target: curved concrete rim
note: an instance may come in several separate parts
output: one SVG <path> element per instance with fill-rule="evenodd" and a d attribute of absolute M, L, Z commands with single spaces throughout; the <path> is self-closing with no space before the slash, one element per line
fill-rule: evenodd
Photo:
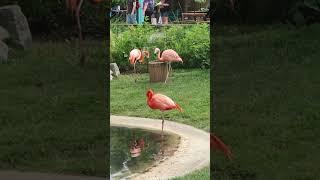
<path fill-rule="evenodd" d="M 164 125 L 164 131 L 169 133 L 173 133 L 179 135 L 181 139 L 179 146 L 176 152 L 166 160 L 153 167 L 148 171 L 142 174 L 135 174 L 129 178 L 131 179 L 170 179 L 176 177 L 183 176 L 189 173 L 202 168 L 209 166 L 210 162 L 210 137 L 209 133 L 191 126 L 183 124 L 165 120 Z M 158 119 L 141 118 L 137 117 L 118 116 L 110 115 L 110 126 L 121 127 L 136 128 L 161 131 L 161 124 L 162 120 Z"/>

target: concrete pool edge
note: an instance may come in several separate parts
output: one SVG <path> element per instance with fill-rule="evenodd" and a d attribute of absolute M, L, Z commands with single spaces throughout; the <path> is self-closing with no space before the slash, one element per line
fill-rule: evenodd
<path fill-rule="evenodd" d="M 173 133 L 179 135 L 181 139 L 179 146 L 173 156 L 167 158 L 167 159 L 156 166 L 151 168 L 148 172 L 141 174 L 135 174 L 130 179 L 168 179 L 185 175 L 192 172 L 203 168 L 209 166 L 210 162 L 210 137 L 209 133 L 191 126 L 183 124 L 170 121 L 165 121 L 164 126 L 164 131 L 169 133 Z M 161 119 L 154 119 L 135 117 L 122 116 L 118 116 L 110 115 L 110 126 L 124 127 L 133 128 L 137 128 L 157 131 L 161 130 Z"/>

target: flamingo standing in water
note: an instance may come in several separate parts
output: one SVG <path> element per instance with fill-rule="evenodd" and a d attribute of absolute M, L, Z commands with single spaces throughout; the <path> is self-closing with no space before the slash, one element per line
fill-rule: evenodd
<path fill-rule="evenodd" d="M 147 51 L 138 49 L 135 49 L 131 50 L 129 58 L 130 62 L 134 67 L 134 71 L 136 74 L 135 65 L 138 60 L 141 63 L 145 62 L 144 61 L 145 56 L 146 57 L 148 58 L 150 57 L 150 53 Z"/>
<path fill-rule="evenodd" d="M 171 62 L 182 62 L 183 64 L 183 61 L 181 57 L 179 56 L 177 52 L 171 49 L 168 49 L 161 52 L 159 48 L 155 48 L 155 49 L 154 53 L 157 54 L 157 59 L 162 62 L 168 62 L 169 64 L 169 70 L 167 74 L 167 79 L 166 77 L 165 84 L 167 80 L 170 72 L 172 70 L 171 66 Z"/>
<path fill-rule="evenodd" d="M 164 119 L 163 112 L 169 110 L 177 109 L 181 112 L 183 112 L 183 109 L 176 103 L 170 98 L 164 95 L 159 93 L 155 94 L 152 89 L 149 89 L 146 94 L 147 98 L 147 102 L 148 106 L 152 109 L 159 109 L 162 113 L 162 130 L 161 134 L 163 139 L 163 133 Z M 224 153 L 226 157 L 230 160 L 232 159 L 232 155 L 231 151 L 228 147 L 228 146 L 223 143 L 218 137 L 213 134 L 210 134 L 210 148 L 215 149 L 213 150 L 218 150 Z"/>
<path fill-rule="evenodd" d="M 161 134 L 163 138 L 163 133 L 164 119 L 163 112 L 169 110 L 177 109 L 181 112 L 183 112 L 183 109 L 176 103 L 170 98 L 162 94 L 155 94 L 152 89 L 149 89 L 146 94 L 147 98 L 147 102 L 148 106 L 152 109 L 159 109 L 162 113 L 162 130 Z"/>
<path fill-rule="evenodd" d="M 210 134 L 210 148 L 215 149 L 213 150 L 218 150 L 224 153 L 226 157 L 230 160 L 232 159 L 232 155 L 231 151 L 218 137 L 213 134 Z"/>

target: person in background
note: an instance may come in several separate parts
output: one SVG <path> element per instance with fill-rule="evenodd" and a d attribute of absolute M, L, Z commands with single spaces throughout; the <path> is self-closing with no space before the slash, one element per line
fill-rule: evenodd
<path fill-rule="evenodd" d="M 210 18 L 212 13 L 212 9 L 210 7 L 210 2 L 207 7 L 208 10 L 204 18 L 205 22 L 207 19 L 208 18 Z"/>
<path fill-rule="evenodd" d="M 159 6 L 157 5 L 155 5 L 153 9 L 153 13 L 151 17 L 151 24 L 157 25 L 155 24 L 157 24 L 159 19 L 160 19 L 160 13 Z"/>
<path fill-rule="evenodd" d="M 136 16 L 137 6 L 137 0 L 128 0 L 127 3 L 127 23 L 130 24 L 137 24 Z"/>
<path fill-rule="evenodd" d="M 170 4 L 169 6 L 168 0 L 162 0 L 157 4 L 160 9 L 161 18 L 162 22 L 162 24 L 168 24 L 168 17 L 170 9 Z"/>
<path fill-rule="evenodd" d="M 151 22 L 151 19 L 153 14 L 154 8 L 154 2 L 155 4 L 154 0 L 144 0 L 143 7 L 143 12 L 145 17 L 148 17 L 148 22 L 152 23 Z"/>

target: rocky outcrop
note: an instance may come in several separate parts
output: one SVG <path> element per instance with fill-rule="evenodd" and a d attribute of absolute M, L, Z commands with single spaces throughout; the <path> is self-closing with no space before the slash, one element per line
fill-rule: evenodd
<path fill-rule="evenodd" d="M 4 40 L 9 38 L 10 36 L 7 30 L 0 26 L 0 40 Z"/>
<path fill-rule="evenodd" d="M 8 46 L 1 40 L 5 40 L 9 38 L 10 36 L 7 30 L 0 26 L 0 63 L 5 62 L 3 61 L 7 61 L 8 55 Z"/>
<path fill-rule="evenodd" d="M 5 61 L 6 62 L 8 58 L 8 47 L 5 43 L 0 40 L 0 64 Z"/>
<path fill-rule="evenodd" d="M 113 76 L 118 77 L 120 75 L 120 71 L 118 65 L 115 63 L 110 63 L 110 69 L 113 73 Z"/>
<path fill-rule="evenodd" d="M 7 5 L 9 6 L 4 6 L 0 7 L 0 26 L 1 26 L 7 30 L 8 33 L 9 31 L 10 36 L 9 43 L 16 47 L 24 49 L 26 49 L 30 47 L 32 42 L 32 38 L 28 23 L 26 18 L 22 12 L 19 6 L 15 5 Z"/>

